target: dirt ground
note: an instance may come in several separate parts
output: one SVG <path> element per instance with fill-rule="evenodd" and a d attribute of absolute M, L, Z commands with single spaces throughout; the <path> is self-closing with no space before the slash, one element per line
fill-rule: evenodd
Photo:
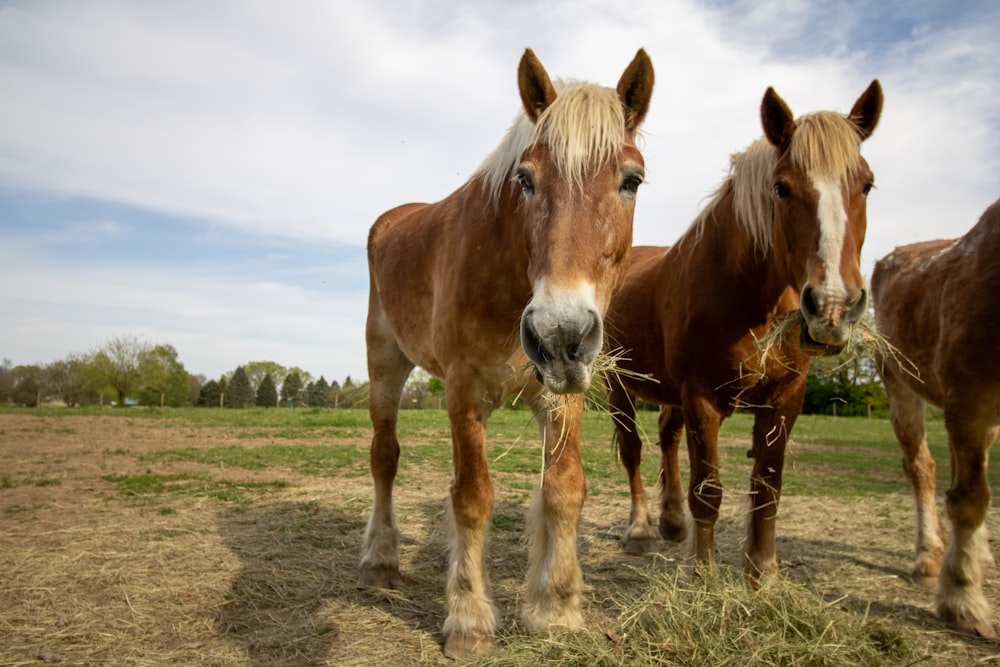
<path fill-rule="evenodd" d="M 259 471 L 142 459 L 155 450 L 242 444 L 235 429 L 193 427 L 161 420 L 88 417 L 43 418 L 20 414 L 0 414 L 0 665 L 285 665 L 448 664 L 441 654 L 439 630 L 443 618 L 444 558 L 443 510 L 449 470 L 428 470 L 417 487 L 398 487 L 396 503 L 403 536 L 402 566 L 406 587 L 398 592 L 362 590 L 355 588 L 362 530 L 372 500 L 369 479 L 355 470 L 337 477 L 302 476 L 288 469 Z M 956 635 L 943 628 L 932 614 L 932 593 L 911 583 L 907 575 L 912 560 L 913 520 L 908 496 L 888 496 L 861 507 L 833 498 L 784 496 L 778 527 L 782 575 L 809 585 L 848 608 L 890 618 L 915 630 L 930 657 L 923 664 L 1000 664 L 1000 643 Z M 635 569 L 675 566 L 682 553 L 680 546 L 663 543 L 658 557 L 625 555 L 618 542 L 628 510 L 626 496 L 588 498 L 580 531 L 580 551 L 587 588 L 587 620 L 595 633 L 614 623 L 611 599 L 636 581 Z M 491 578 L 505 628 L 515 629 L 527 550 L 521 538 L 523 502 L 497 488 L 497 511 L 516 520 L 494 529 L 491 538 Z M 250 503 L 221 502 L 202 495 L 127 496 L 109 476 L 209 472 L 211 479 L 265 485 Z M 720 562 L 736 563 L 743 525 L 739 500 L 729 497 L 716 533 Z M 1000 601 L 995 571 L 987 584 L 987 597 Z M 368 440 L 347 442 L 363 459 Z M 995 511 L 989 522 L 997 535 Z"/>

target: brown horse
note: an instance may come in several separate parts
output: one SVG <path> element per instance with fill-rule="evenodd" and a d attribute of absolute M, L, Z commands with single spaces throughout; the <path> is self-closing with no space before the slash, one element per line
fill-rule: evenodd
<path fill-rule="evenodd" d="M 486 422 L 509 393 L 519 391 L 532 408 L 545 442 L 545 472 L 528 517 L 532 537 L 522 617 L 529 628 L 580 626 L 582 577 L 576 553 L 576 530 L 586 491 L 578 444 L 583 392 L 588 387 L 604 335 L 602 319 L 613 292 L 621 283 L 629 259 L 636 192 L 644 177 L 644 162 L 634 140 L 647 111 L 655 76 L 648 55 L 640 49 L 614 89 L 583 83 L 554 85 L 530 48 L 520 60 L 518 82 L 523 109 L 504 139 L 465 185 L 439 203 L 404 205 L 384 213 L 371 228 L 368 247 L 371 288 L 366 332 L 372 425 L 371 468 L 375 489 L 374 505 L 364 537 L 360 584 L 391 588 L 401 584 L 392 492 L 400 451 L 396 428 L 399 400 L 407 377 L 416 364 L 444 380 L 453 445 L 454 474 L 450 491 L 449 523 L 452 533 L 446 591 L 445 654 L 456 657 L 485 653 L 493 647 L 497 618 L 485 567 L 486 530 L 494 495 L 486 457 Z M 555 394 L 563 404 L 559 411 L 549 409 Z"/>
<path fill-rule="evenodd" d="M 1000 425 L 1000 308 L 992 299 L 1000 284 L 1000 200 L 987 209 L 977 224 L 961 239 L 931 241 L 899 247 L 876 264 L 872 279 L 876 324 L 881 334 L 902 353 L 900 357 L 885 355 L 877 361 L 889 399 L 892 425 L 903 452 L 903 469 L 913 489 L 917 520 L 915 580 L 929 586 L 937 585 L 937 611 L 941 617 L 963 631 L 994 638 L 990 607 L 982 592 L 982 565 L 993 563 L 985 537 L 984 522 L 992 498 L 986 475 L 988 452 Z M 950 486 L 945 499 L 953 530 L 952 540 L 946 554 L 935 502 L 935 463 L 930 454 L 925 434 L 924 413 L 927 402 L 944 409 L 951 467 Z"/>
<path fill-rule="evenodd" d="M 866 227 L 866 198 L 874 179 L 859 147 L 877 126 L 883 100 L 880 85 L 874 80 L 847 116 L 823 111 L 796 119 L 772 88 L 763 97 L 761 116 L 765 137 L 732 157 L 730 173 L 699 217 L 673 248 L 635 247 L 624 285 L 612 300 L 606 319 L 609 347 L 625 350 L 620 366 L 630 372 L 612 378 L 609 396 L 620 454 L 628 476 L 632 500 L 629 526 L 623 540 L 630 553 L 655 549 L 656 541 L 639 472 L 641 441 L 635 427 L 635 397 L 661 404 L 660 429 L 662 473 L 660 534 L 678 540 L 686 533 L 677 456 L 678 442 L 686 425 L 691 471 L 687 501 L 694 520 L 693 555 L 703 562 L 711 560 L 722 491 L 719 478 L 717 441 L 720 422 L 740 406 L 754 412 L 749 525 L 742 566 L 751 580 L 776 573 L 775 524 L 786 441 L 801 408 L 809 354 L 831 353 L 843 348 L 866 308 L 867 296 L 859 264 Z M 775 354 L 760 354 L 757 343 L 777 318 L 791 311 L 798 311 L 800 339 L 780 345 Z"/>

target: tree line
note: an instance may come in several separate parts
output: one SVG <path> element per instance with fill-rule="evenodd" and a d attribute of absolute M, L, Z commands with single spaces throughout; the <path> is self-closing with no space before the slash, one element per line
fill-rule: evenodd
<path fill-rule="evenodd" d="M 308 371 L 270 361 L 250 361 L 214 380 L 186 372 L 175 348 L 168 344 L 153 344 L 134 336 L 116 336 L 89 353 L 72 355 L 45 365 L 14 365 L 5 358 L 0 366 L 0 405 L 35 406 L 57 402 L 69 406 L 108 405 L 135 405 L 181 407 L 194 406 L 210 408 L 291 407 L 367 408 L 368 403 L 368 381 L 357 382 L 348 376 L 342 382 L 328 381 L 322 375 L 315 379 Z M 807 382 L 803 413 L 849 416 L 885 416 L 888 408 L 887 398 L 871 358 L 860 356 L 851 359 L 821 358 L 813 360 Z M 406 384 L 399 406 L 404 409 L 445 408 L 444 383 L 418 368 Z M 597 382 L 588 394 L 589 403 L 606 406 L 606 393 Z M 654 405 L 640 404 L 639 409 L 657 409 Z"/>
<path fill-rule="evenodd" d="M 342 382 L 329 382 L 321 375 L 317 380 L 308 372 L 296 367 L 287 368 L 275 362 L 261 361 L 249 362 L 214 380 L 189 373 L 179 359 L 177 350 L 170 344 L 152 344 L 138 336 L 115 336 L 88 353 L 71 355 L 44 365 L 14 365 L 6 358 L 0 364 L 0 405 L 36 406 L 57 403 L 72 407 L 97 405 L 179 407 L 191 406 L 237 408 L 264 406 L 353 408 L 367 406 L 368 382 L 354 382 L 349 376 Z"/>

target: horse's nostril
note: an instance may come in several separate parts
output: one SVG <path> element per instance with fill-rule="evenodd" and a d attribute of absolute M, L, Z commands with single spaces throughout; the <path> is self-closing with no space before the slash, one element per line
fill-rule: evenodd
<path fill-rule="evenodd" d="M 862 288 L 855 293 L 848 304 L 848 311 L 846 316 L 851 322 L 855 322 L 861 319 L 868 306 L 868 293 L 866 289 Z"/>
<path fill-rule="evenodd" d="M 819 311 L 819 307 L 816 301 L 814 291 L 812 287 L 807 284 L 802 290 L 800 296 L 800 310 L 807 316 L 815 316 Z"/>
<path fill-rule="evenodd" d="M 527 311 L 522 317 L 521 328 L 521 340 L 523 349 L 530 360 L 536 364 L 543 364 L 548 363 L 550 356 L 545 349 L 540 337 L 532 322 L 531 312 Z"/>

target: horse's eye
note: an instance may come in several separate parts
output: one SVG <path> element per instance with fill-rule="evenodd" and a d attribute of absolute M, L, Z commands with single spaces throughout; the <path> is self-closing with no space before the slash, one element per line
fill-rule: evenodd
<path fill-rule="evenodd" d="M 519 186 L 521 187 L 523 192 L 528 195 L 533 194 L 535 189 L 534 183 L 531 173 L 526 169 L 519 169 L 516 174 L 516 180 Z"/>
<path fill-rule="evenodd" d="M 776 196 L 780 199 L 785 199 L 789 197 L 791 193 L 791 189 L 787 182 L 783 181 L 777 181 L 774 185 L 774 191 Z"/>
<path fill-rule="evenodd" d="M 635 195 L 643 181 L 642 175 L 636 174 L 629 174 L 624 180 L 621 186 L 621 191 L 630 193 Z"/>
<path fill-rule="evenodd" d="M 874 181 L 867 181 L 863 187 L 862 192 L 866 197 L 874 187 Z"/>

